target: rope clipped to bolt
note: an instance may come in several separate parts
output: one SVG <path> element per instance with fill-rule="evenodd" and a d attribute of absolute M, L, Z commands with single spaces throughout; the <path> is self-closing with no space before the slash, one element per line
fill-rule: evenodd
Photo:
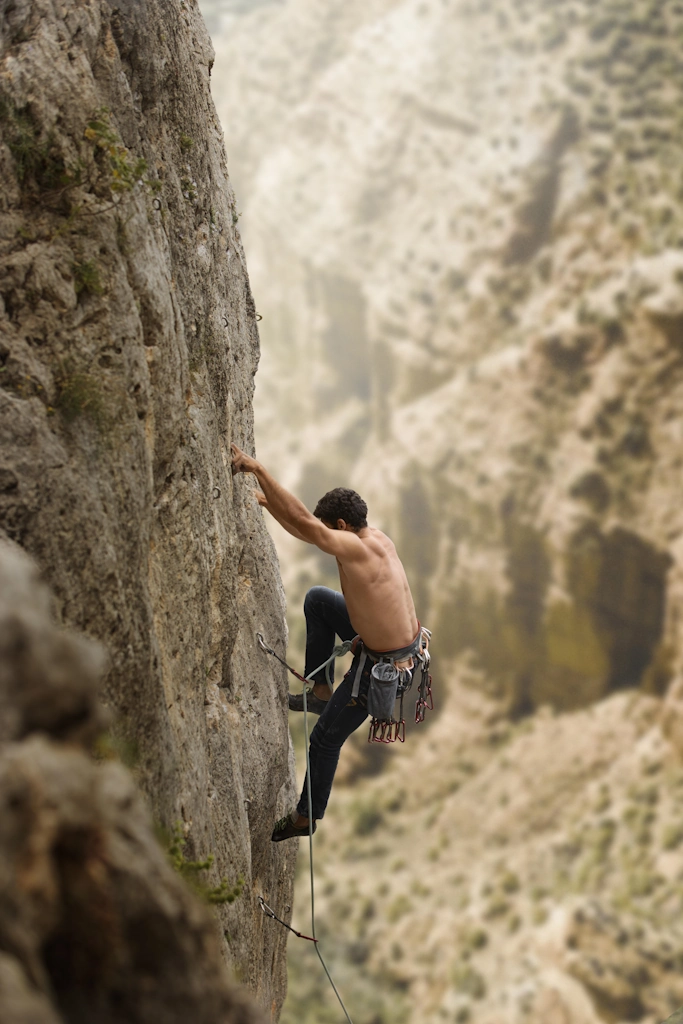
<path fill-rule="evenodd" d="M 317 943 L 319 939 L 308 936 L 296 930 L 276 915 L 272 908 L 267 904 L 262 896 L 259 896 L 258 899 L 261 909 L 264 915 L 274 920 L 298 937 L 312 942 Z"/>
<path fill-rule="evenodd" d="M 259 645 L 264 651 L 275 658 L 296 678 L 304 684 L 307 682 L 306 678 L 299 673 L 283 659 L 270 647 L 266 644 L 263 635 L 258 631 L 256 635 Z"/>

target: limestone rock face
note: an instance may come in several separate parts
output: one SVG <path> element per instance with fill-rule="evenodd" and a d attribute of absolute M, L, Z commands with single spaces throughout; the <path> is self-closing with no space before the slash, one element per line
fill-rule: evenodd
<path fill-rule="evenodd" d="M 244 479 L 230 477 L 229 442 L 253 447 L 251 400 L 260 344 L 223 144 L 208 85 L 213 55 L 196 3 L 17 0 L 0 8 L 0 528 L 34 556 L 53 592 L 59 620 L 102 642 L 109 659 L 103 690 L 117 744 L 125 751 L 158 822 L 171 829 L 180 821 L 189 858 L 203 860 L 213 854 L 212 882 L 245 880 L 241 897 L 218 909 L 226 957 L 271 1012 L 284 996 L 284 937 L 260 915 L 257 895 L 282 908 L 291 902 L 292 852 L 269 844 L 271 823 L 288 801 L 291 773 L 283 673 L 257 651 L 255 630 L 262 629 L 272 645 L 285 641 L 283 597 L 274 550 Z M 91 714 L 90 692 L 62 691 L 58 657 L 43 702 L 34 700 L 29 664 L 24 692 L 3 715 L 3 740 L 14 741 L 41 728 L 43 716 L 63 722 L 60 737 L 76 738 Z M 35 739 L 46 772 L 53 754 L 49 743 Z"/>
<path fill-rule="evenodd" d="M 102 727 L 104 716 L 96 698 L 98 679 L 106 660 L 102 648 L 55 627 L 50 621 L 48 594 L 29 558 L 14 544 L 0 540 L 0 687 L 4 724 L 11 723 L 0 744 L 0 1018 L 7 1024 L 57 1024 L 62 1021 L 151 1022 L 197 1021 L 254 1024 L 265 1018 L 227 981 L 215 923 L 175 873 L 154 836 L 148 812 L 128 772 L 117 762 L 95 763 L 86 750 Z"/>
<path fill-rule="evenodd" d="M 422 620 L 433 627 L 436 658 L 472 648 L 514 711 L 541 706 L 579 707 L 625 685 L 661 692 L 675 669 L 670 653 L 679 647 L 675 609 L 681 585 L 678 410 L 681 399 L 681 212 L 674 166 L 681 136 L 678 114 L 683 84 L 678 56 L 683 20 L 680 5 L 636 0 L 555 4 L 531 0 L 376 0 L 368 3 L 292 1 L 233 19 L 216 41 L 219 109 L 239 154 L 233 172 L 245 213 L 247 243 L 269 361 L 264 367 L 261 452 L 311 503 L 329 486 L 348 482 L 367 497 L 373 517 L 387 528 L 404 556 Z M 271 426 L 283 417 L 283 380 L 296 387 L 297 408 L 288 411 L 286 444 Z M 302 588 L 315 567 L 294 554 L 286 577 Z"/>

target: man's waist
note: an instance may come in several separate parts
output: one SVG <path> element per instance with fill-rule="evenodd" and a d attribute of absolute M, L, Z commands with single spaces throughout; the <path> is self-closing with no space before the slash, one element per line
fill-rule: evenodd
<path fill-rule="evenodd" d="M 408 659 L 420 651 L 422 640 L 422 628 L 418 622 L 417 633 L 413 640 L 408 644 L 404 646 L 391 649 L 373 649 L 360 637 L 357 650 L 360 650 L 361 645 L 366 654 L 375 661 L 388 660 L 396 662 Z"/>

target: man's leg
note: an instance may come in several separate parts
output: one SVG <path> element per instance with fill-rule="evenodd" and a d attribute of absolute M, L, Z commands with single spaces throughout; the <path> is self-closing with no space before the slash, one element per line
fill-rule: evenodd
<path fill-rule="evenodd" d="M 304 602 L 304 610 L 306 621 L 306 650 L 305 673 L 306 677 L 330 657 L 338 635 L 343 640 L 352 639 L 356 634 L 350 621 L 343 595 L 325 587 L 319 586 L 309 589 Z M 312 694 L 308 701 L 309 709 L 312 713 L 321 714 L 330 698 L 331 690 L 326 681 L 325 670 L 322 670 L 315 679 Z M 303 699 L 301 694 L 289 694 L 289 710 L 303 711 Z M 334 664 L 330 668 L 330 678 L 334 680 Z"/>
<path fill-rule="evenodd" d="M 344 641 L 352 639 L 356 634 L 350 620 L 343 595 L 326 587 L 318 586 L 309 590 L 304 601 L 304 611 L 306 622 L 306 654 L 304 675 L 308 677 L 311 672 L 329 658 L 335 645 L 336 635 Z M 327 686 L 324 669 L 316 678 L 315 683 Z M 332 679 L 334 666 L 330 666 L 330 675 Z"/>
<path fill-rule="evenodd" d="M 352 698 L 352 692 L 360 655 L 360 651 L 343 680 L 331 698 L 327 707 L 312 732 L 310 741 L 311 801 L 314 821 L 324 816 L 343 743 L 367 718 L 367 695 L 372 662 L 368 659 L 361 677 L 358 698 Z M 296 812 L 292 817 L 292 826 L 301 830 L 308 828 L 308 776 L 305 781 Z M 281 837 L 286 838 L 297 833 L 287 828 L 289 834 Z"/>
<path fill-rule="evenodd" d="M 346 675 L 329 701 L 310 737 L 310 757 L 312 808 L 315 829 L 315 821 L 324 816 L 343 743 L 367 718 L 367 694 L 372 663 L 368 658 L 361 678 L 358 697 L 354 699 L 351 695 L 360 656 L 360 651 Z M 307 775 L 296 811 L 277 822 L 271 838 L 275 841 L 308 834 L 308 776 Z"/>

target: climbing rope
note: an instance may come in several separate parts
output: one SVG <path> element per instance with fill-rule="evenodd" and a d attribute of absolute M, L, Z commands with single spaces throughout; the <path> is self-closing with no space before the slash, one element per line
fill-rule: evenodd
<path fill-rule="evenodd" d="M 296 678 L 305 685 L 314 679 L 314 676 L 324 668 L 328 685 L 333 686 L 330 674 L 330 667 L 336 658 L 342 656 L 352 650 L 354 641 L 353 640 L 345 641 L 341 645 L 335 646 L 329 659 L 322 664 L 312 673 L 308 677 L 304 677 L 292 667 L 283 659 L 270 647 L 266 644 L 263 635 L 258 631 L 256 635 L 259 645 L 264 651 L 274 657 Z"/>
<path fill-rule="evenodd" d="M 313 827 L 309 739 L 307 701 L 308 683 L 313 682 L 318 673 L 325 669 L 327 682 L 331 685 L 330 674 L 330 666 L 336 658 L 349 652 L 352 648 L 353 641 L 347 641 L 335 647 L 330 658 L 305 677 L 301 675 L 284 661 L 275 651 L 266 644 L 262 634 L 257 632 L 256 636 L 260 647 L 267 653 L 273 656 L 303 684 L 303 705 L 307 784 L 308 817 L 309 825 L 309 854 L 311 905 L 311 936 L 306 936 L 296 931 L 279 919 L 260 896 L 259 901 L 262 911 L 298 936 L 314 943 L 316 952 L 348 1023 L 353 1023 L 322 955 L 315 925 L 315 900 L 313 846 Z"/>

